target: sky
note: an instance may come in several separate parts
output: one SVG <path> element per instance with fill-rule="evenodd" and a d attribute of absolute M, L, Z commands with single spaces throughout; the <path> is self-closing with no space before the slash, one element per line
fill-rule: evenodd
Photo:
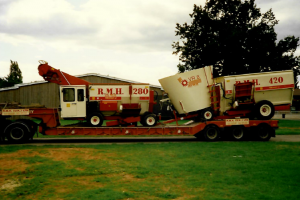
<path fill-rule="evenodd" d="M 173 55 L 172 43 L 179 40 L 179 36 L 175 36 L 175 29 L 176 23 L 182 24 L 191 22 L 190 14 L 195 4 L 204 6 L 205 0 L 151 0 L 145 1 L 137 0 L 27 0 L 0 0 L 0 77 L 7 76 L 9 72 L 10 60 L 17 61 L 22 72 L 24 83 L 44 80 L 37 74 L 38 60 L 45 60 L 53 67 L 72 75 L 79 75 L 89 73 L 97 73 L 134 81 L 159 85 L 158 79 L 173 75 L 177 73 L 178 56 Z M 264 13 L 271 8 L 279 22 L 275 29 L 278 39 L 282 39 L 290 34 L 300 38 L 300 15 L 299 10 L 300 0 L 256 0 L 257 7 Z M 295 53 L 300 56 L 300 47 Z"/>

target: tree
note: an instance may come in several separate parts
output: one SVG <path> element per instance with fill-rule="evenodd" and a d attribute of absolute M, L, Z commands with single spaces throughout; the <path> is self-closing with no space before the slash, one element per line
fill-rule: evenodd
<path fill-rule="evenodd" d="M 172 53 L 178 55 L 180 62 L 177 66 L 180 72 L 204 67 L 213 64 L 215 72 L 221 75 L 225 75 L 249 73 L 265 71 L 286 70 L 300 65 L 300 57 L 294 55 L 300 39 L 293 36 L 289 36 L 276 43 L 277 35 L 274 30 L 274 26 L 279 23 L 271 9 L 262 14 L 259 8 L 256 7 L 255 0 L 207 0 L 204 7 L 195 5 L 191 15 L 192 21 L 190 25 L 186 23 L 182 24 L 176 24 L 176 36 L 180 36 L 181 41 L 173 42 L 172 47 L 176 50 Z"/>
<path fill-rule="evenodd" d="M 16 84 L 22 83 L 23 82 L 22 79 L 23 79 L 21 70 L 20 70 L 17 62 L 11 61 L 10 70 L 10 72 L 7 77 L 1 78 L 0 79 L 0 88 L 5 87 L 10 87 Z"/>

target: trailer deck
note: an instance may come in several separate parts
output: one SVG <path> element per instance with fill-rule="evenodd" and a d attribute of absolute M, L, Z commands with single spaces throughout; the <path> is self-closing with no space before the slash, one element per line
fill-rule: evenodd
<path fill-rule="evenodd" d="M 250 120 L 247 118 L 221 119 L 201 122 L 193 122 L 188 125 L 175 125 L 165 124 L 162 122 L 153 127 L 136 126 L 136 123 L 126 124 L 129 126 L 113 126 L 91 127 L 84 123 L 72 125 L 62 126 L 60 125 L 59 110 L 56 108 L 27 108 L 11 109 L 2 109 L 0 113 L 0 138 L 6 138 L 13 142 L 24 142 L 33 137 L 37 130 L 44 135 L 62 135 L 109 136 L 126 136 L 130 135 L 135 136 L 142 135 L 146 135 L 150 136 L 155 135 L 167 135 L 190 136 L 203 137 L 208 141 L 215 141 L 222 137 L 224 132 L 229 132 L 233 140 L 244 140 L 246 136 L 253 135 L 257 136 L 258 139 L 266 141 L 275 136 L 275 131 L 278 127 L 278 120 Z M 30 120 L 26 119 L 21 119 L 16 121 L 8 120 L 9 116 L 25 116 L 42 120 L 40 124 L 37 124 Z M 176 121 L 184 118 L 176 118 L 167 122 Z M 186 117 L 189 118 L 194 115 L 191 115 Z"/>
<path fill-rule="evenodd" d="M 145 127 L 141 126 L 129 127 L 86 127 L 82 124 L 73 125 L 65 126 L 59 126 L 55 128 L 50 128 L 45 131 L 45 135 L 84 135 L 88 136 L 91 135 L 106 136 L 137 135 L 181 135 L 185 136 L 192 135 L 196 135 L 209 127 L 216 127 L 220 130 L 244 127 L 242 128 L 248 129 L 257 127 L 261 125 L 266 125 L 274 129 L 278 128 L 278 120 L 260 120 L 238 119 L 227 119 L 225 120 L 218 120 L 202 122 L 195 122 L 191 124 L 187 125 L 167 125 L 161 124 L 154 127 Z M 275 133 L 271 136 L 275 137 Z"/>

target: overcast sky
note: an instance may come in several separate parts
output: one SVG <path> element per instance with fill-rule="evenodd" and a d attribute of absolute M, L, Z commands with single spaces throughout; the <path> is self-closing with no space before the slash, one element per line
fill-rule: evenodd
<path fill-rule="evenodd" d="M 175 34 L 175 23 L 191 22 L 189 15 L 192 11 L 193 4 L 204 5 L 206 0 L 126 0 L 16 0 L 0 0 L 0 77 L 6 76 L 9 72 L 10 60 L 17 61 L 22 72 L 24 83 L 42 80 L 37 71 L 38 60 L 45 60 L 53 67 L 61 70 L 72 75 L 78 75 L 88 73 L 98 73 L 115 77 L 159 85 L 158 79 L 177 73 L 178 56 L 172 55 L 173 50 L 171 44 L 179 39 Z M 289 35 L 300 36 L 300 0 L 257 0 L 256 3 L 263 13 L 272 8 L 279 23 L 276 28 L 279 40 Z M 299 47 L 296 54 L 300 55 Z"/>

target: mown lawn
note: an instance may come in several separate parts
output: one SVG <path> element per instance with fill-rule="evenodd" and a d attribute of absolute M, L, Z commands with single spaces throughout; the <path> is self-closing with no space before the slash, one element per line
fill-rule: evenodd
<path fill-rule="evenodd" d="M 0 199 L 144 199 L 202 199 L 206 200 L 219 199 L 279 199 L 300 199 L 300 175 L 299 171 L 300 163 L 300 143 L 266 142 L 221 142 L 211 143 L 199 142 L 189 143 L 184 142 L 180 143 L 145 144 L 141 143 L 117 145 L 47 146 L 0 146 Z"/>
<path fill-rule="evenodd" d="M 279 122 L 279 127 L 276 131 L 276 134 L 279 135 L 300 135 L 300 120 L 278 120 Z"/>

